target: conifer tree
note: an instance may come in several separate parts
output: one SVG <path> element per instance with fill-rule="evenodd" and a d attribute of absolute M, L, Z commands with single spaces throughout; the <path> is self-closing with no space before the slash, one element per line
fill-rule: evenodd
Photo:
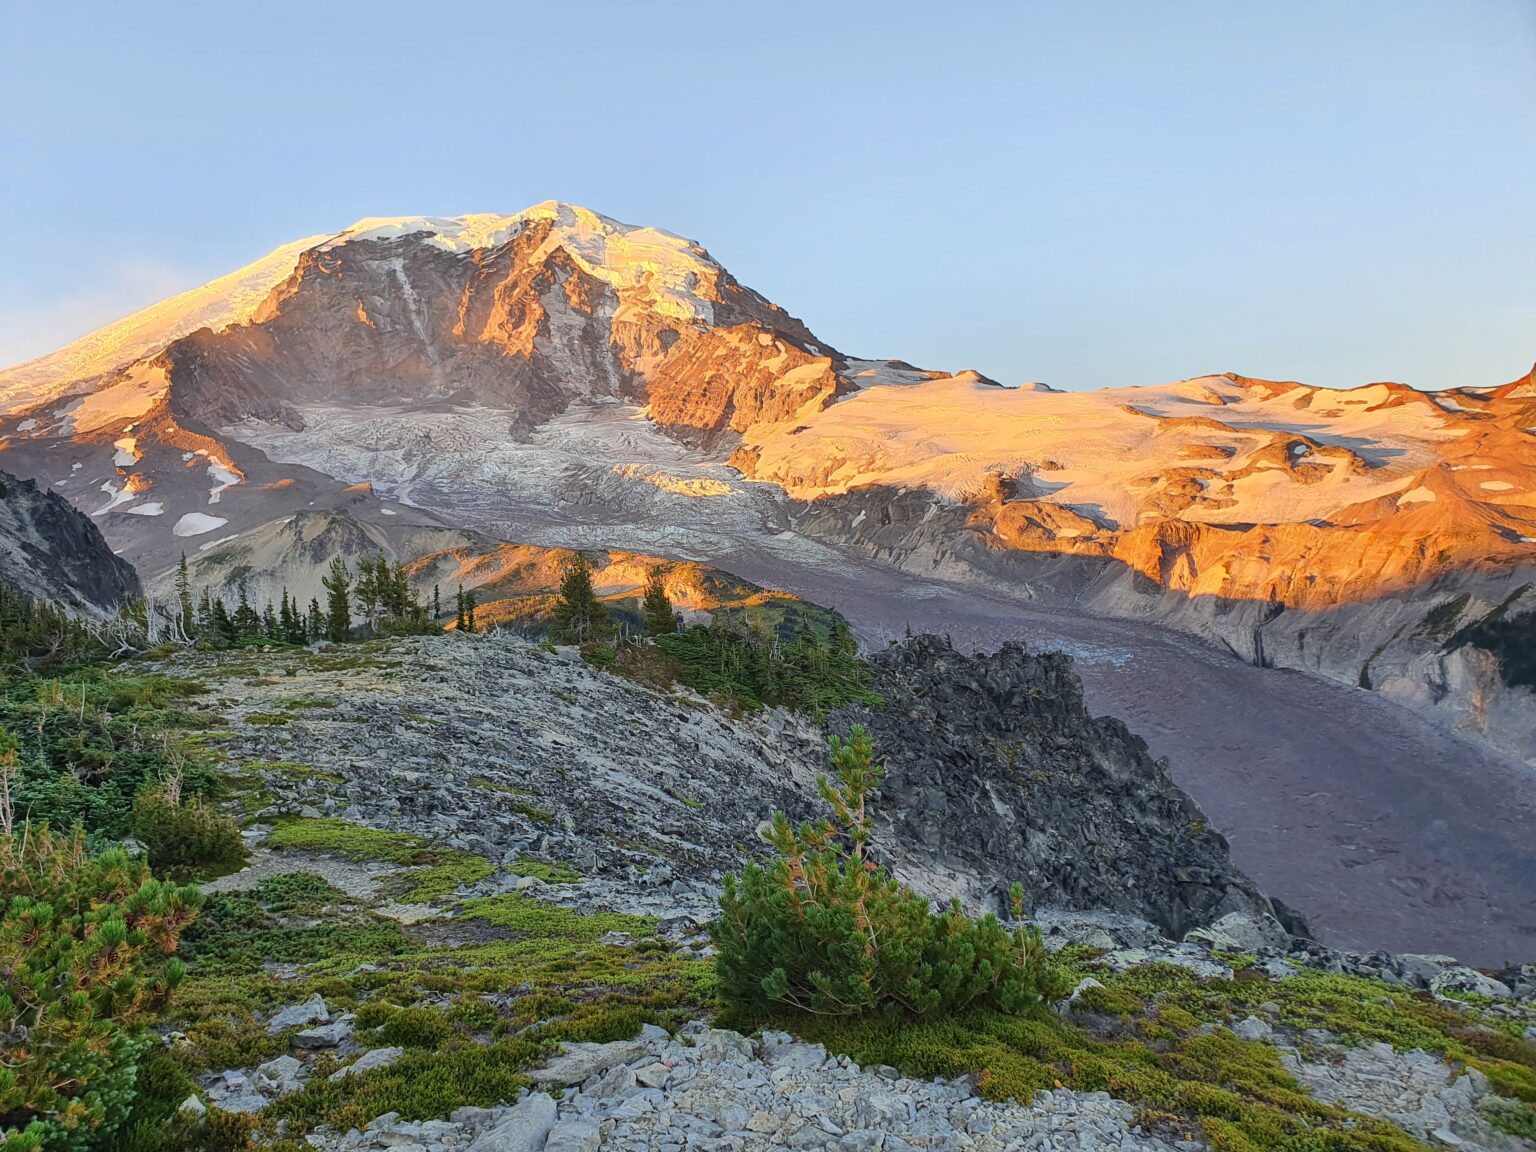
<path fill-rule="evenodd" d="M 473 635 L 477 630 L 476 610 L 477 604 L 476 593 L 471 589 L 465 593 L 465 612 L 466 630 Z"/>
<path fill-rule="evenodd" d="M 256 637 L 260 632 L 261 618 L 249 601 L 246 583 L 242 578 L 238 586 L 238 598 L 236 611 L 233 618 L 234 627 L 237 638 L 242 640 Z"/>
<path fill-rule="evenodd" d="M 305 622 L 305 636 L 307 641 L 313 641 L 322 638 L 326 631 L 326 618 L 317 599 L 312 597 Z"/>
<path fill-rule="evenodd" d="M 434 582 L 432 597 L 432 616 L 434 620 L 441 618 L 440 586 Z"/>
<path fill-rule="evenodd" d="M 463 585 L 459 583 L 456 595 L 456 617 L 455 626 L 458 631 L 467 631 L 467 618 L 465 609 L 466 601 Z"/>
<path fill-rule="evenodd" d="M 197 623 L 199 631 L 205 631 L 212 627 L 212 618 L 213 614 L 211 593 L 209 587 L 205 585 L 201 590 L 197 615 Z"/>
<path fill-rule="evenodd" d="M 585 556 L 578 552 L 565 569 L 560 588 L 560 599 L 553 613 L 553 627 L 557 635 L 565 639 L 580 643 L 604 634 L 608 631 L 608 609 L 596 596 L 592 579 L 592 566 Z"/>
<path fill-rule="evenodd" d="M 210 628 L 217 640 L 226 646 L 232 646 L 238 642 L 239 634 L 234 620 L 229 613 L 222 598 L 213 598 L 210 614 Z"/>
<path fill-rule="evenodd" d="M 175 589 L 179 606 L 180 626 L 185 636 L 191 637 L 195 634 L 196 623 L 186 555 L 183 550 L 180 557 L 175 580 Z"/>
<path fill-rule="evenodd" d="M 352 577 L 345 562 L 339 555 L 332 559 L 328 575 L 322 578 L 322 584 L 328 594 L 327 610 L 325 620 L 325 635 L 333 642 L 342 642 L 349 638 L 352 627 L 351 607 Z"/>
<path fill-rule="evenodd" d="M 673 607 L 666 592 L 660 566 L 651 571 L 646 586 L 642 607 L 646 633 L 651 636 L 669 634 L 676 631 L 676 618 Z"/>
<path fill-rule="evenodd" d="M 380 606 L 381 592 L 375 560 L 367 555 L 358 560 L 358 572 L 353 589 L 353 593 L 370 629 L 376 625 Z"/>

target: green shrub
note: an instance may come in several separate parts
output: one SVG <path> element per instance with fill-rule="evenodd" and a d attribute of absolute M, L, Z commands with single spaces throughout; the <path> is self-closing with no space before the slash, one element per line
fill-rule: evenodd
<path fill-rule="evenodd" d="M 389 1014 L 378 1027 L 377 1038 L 382 1045 L 434 1049 L 440 1046 L 453 1035 L 453 1028 L 442 1012 L 430 1008 L 401 1008 Z"/>
<path fill-rule="evenodd" d="M 5 1141 L 6 1152 L 73 1152 L 102 1147 L 126 1119 L 134 1096 L 138 1060 L 150 1042 L 144 1027 L 183 976 L 186 969 L 174 955 L 180 934 L 195 915 L 202 894 L 153 879 L 145 864 L 116 847 L 93 857 L 87 852 L 83 830 L 62 837 L 44 826 L 24 827 L 0 838 L 0 1129 L 16 1133 Z"/>
<path fill-rule="evenodd" d="M 222 874 L 238 870 L 245 862 L 246 850 L 237 826 L 232 818 L 210 806 L 199 796 L 183 798 L 177 785 L 162 784 L 140 793 L 134 804 L 131 828 L 134 836 L 145 845 L 151 867 L 160 874 L 183 880 L 204 873 Z"/>
<path fill-rule="evenodd" d="M 781 811 L 775 814 L 768 838 L 780 856 L 766 867 L 748 864 L 739 878 L 728 876 L 720 902 L 722 914 L 712 927 L 721 994 L 730 1008 L 751 1018 L 786 1009 L 822 1016 L 928 1017 L 986 1005 L 1011 1013 L 1033 1007 L 1059 992 L 1059 982 L 1037 934 L 1023 928 L 1010 932 L 992 915 L 974 921 L 954 906 L 940 914 L 865 857 L 873 825 L 865 801 L 880 779 L 867 733 L 856 726 L 847 744 L 833 736 L 830 749 L 838 783 L 821 778 L 820 791 L 837 820 L 793 827 Z"/>

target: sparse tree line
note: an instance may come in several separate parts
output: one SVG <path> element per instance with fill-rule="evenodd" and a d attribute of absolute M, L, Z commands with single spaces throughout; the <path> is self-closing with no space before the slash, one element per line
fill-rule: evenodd
<path fill-rule="evenodd" d="M 439 631 L 440 590 L 434 585 L 431 605 L 423 605 L 409 582 L 404 565 L 381 556 L 361 558 L 355 573 L 340 556 L 334 557 L 321 581 L 326 600 L 311 598 L 307 606 L 284 588 L 276 605 L 269 601 L 259 609 L 251 602 L 244 581 L 239 582 L 232 605 L 205 585 L 194 599 L 185 556 L 179 562 L 175 584 L 178 631 L 189 641 L 230 648 L 249 643 L 273 643 L 303 645 L 322 640 L 338 643 L 367 636 L 429 633 Z M 465 615 L 466 593 L 459 589 L 460 619 Z M 473 614 L 472 594 L 468 594 L 468 613 Z"/>

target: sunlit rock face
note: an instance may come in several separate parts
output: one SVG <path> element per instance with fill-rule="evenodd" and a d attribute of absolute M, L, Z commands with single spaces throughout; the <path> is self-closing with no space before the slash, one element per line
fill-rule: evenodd
<path fill-rule="evenodd" d="M 697 243 L 553 201 L 510 216 L 379 218 L 281 248 L 259 262 L 0 375 L 0 462 L 69 497 L 146 576 L 164 574 L 181 555 L 244 547 L 243 535 L 298 513 L 335 512 L 399 537 L 387 518 L 415 506 L 451 527 L 550 545 L 576 542 L 706 559 L 751 555 L 798 567 L 830 564 L 848 547 L 916 573 L 1009 588 L 1044 603 L 1160 621 L 1202 635 L 1252 661 L 1300 667 L 1426 701 L 1450 723 L 1484 727 L 1513 708 L 1485 663 L 1459 657 L 1467 627 L 1495 612 L 1514 616 L 1536 605 L 1536 380 L 1426 394 L 1392 383 L 1340 391 L 1227 375 L 1086 393 L 1003 386 L 974 371 L 951 374 L 845 355 L 729 274 Z"/>

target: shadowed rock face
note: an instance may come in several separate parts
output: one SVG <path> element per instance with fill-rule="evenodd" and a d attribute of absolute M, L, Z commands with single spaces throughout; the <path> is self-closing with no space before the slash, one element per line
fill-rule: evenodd
<path fill-rule="evenodd" d="M 131 566 L 113 554 L 93 523 L 60 495 L 39 490 L 35 483 L 0 472 L 0 581 L 25 595 L 97 614 L 105 614 L 140 595 L 139 579 Z"/>
<path fill-rule="evenodd" d="M 1232 863 L 1226 840 L 1211 828 L 1199 806 L 1172 781 L 1166 761 L 1153 761 L 1144 742 L 1115 718 L 1090 718 L 1070 657 L 1057 653 L 1036 655 L 1015 642 L 990 655 L 965 656 L 935 637 L 923 636 L 876 656 L 875 688 L 885 697 L 884 708 L 850 707 L 833 717 L 828 726 L 845 734 L 855 722 L 866 726 L 887 768 L 877 813 L 886 831 L 881 840 L 895 869 L 927 890 L 1001 908 L 1009 883 L 1021 882 L 1030 907 L 1115 910 L 1147 916 L 1175 937 L 1233 911 L 1270 913 L 1270 903 Z"/>

